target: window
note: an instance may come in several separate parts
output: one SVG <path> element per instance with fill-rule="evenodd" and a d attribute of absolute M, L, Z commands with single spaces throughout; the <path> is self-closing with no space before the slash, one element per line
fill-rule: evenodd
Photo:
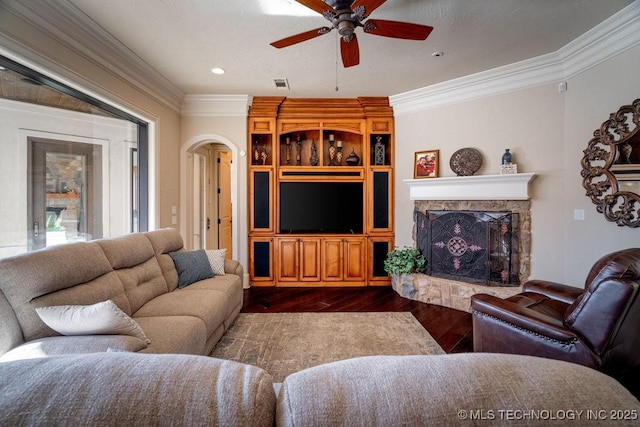
<path fill-rule="evenodd" d="M 2 186 L 0 209 L 0 258 L 54 245 L 120 235 L 147 229 L 148 207 L 148 124 L 133 116 L 8 59 L 0 56 L 0 182 Z"/>

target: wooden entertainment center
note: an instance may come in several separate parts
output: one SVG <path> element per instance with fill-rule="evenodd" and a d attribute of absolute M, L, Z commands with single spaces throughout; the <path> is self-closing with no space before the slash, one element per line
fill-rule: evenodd
<path fill-rule="evenodd" d="M 250 147 L 248 171 L 249 241 L 249 273 L 251 286 L 363 286 L 390 285 L 390 280 L 383 268 L 383 260 L 394 245 L 393 212 L 394 120 L 388 98 L 370 97 L 351 99 L 291 99 L 283 97 L 255 97 L 249 110 L 248 127 Z"/>

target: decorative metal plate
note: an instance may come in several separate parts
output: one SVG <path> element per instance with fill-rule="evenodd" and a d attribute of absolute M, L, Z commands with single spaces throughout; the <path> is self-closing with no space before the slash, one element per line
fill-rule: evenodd
<path fill-rule="evenodd" d="M 450 160 L 450 166 L 453 172 L 454 172 L 459 176 L 469 176 L 474 174 L 481 168 L 483 161 L 483 156 L 479 151 L 473 148 L 464 148 L 456 151 L 452 156 Z"/>

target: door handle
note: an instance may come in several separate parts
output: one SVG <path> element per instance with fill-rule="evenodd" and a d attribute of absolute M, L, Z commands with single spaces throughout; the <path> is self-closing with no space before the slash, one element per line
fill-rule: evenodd
<path fill-rule="evenodd" d="M 39 222 L 37 221 L 33 221 L 33 233 L 34 237 L 39 237 Z"/>
<path fill-rule="evenodd" d="M 207 217 L 206 224 L 207 222 L 207 230 L 211 229 L 210 228 L 210 222 L 211 224 L 210 218 Z"/>

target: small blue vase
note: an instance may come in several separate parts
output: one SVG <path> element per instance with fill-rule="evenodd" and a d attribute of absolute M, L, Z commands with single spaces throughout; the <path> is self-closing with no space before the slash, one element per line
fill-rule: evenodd
<path fill-rule="evenodd" d="M 511 164 L 512 162 L 512 154 L 510 153 L 510 149 L 505 149 L 505 152 L 502 157 L 502 164 Z"/>

